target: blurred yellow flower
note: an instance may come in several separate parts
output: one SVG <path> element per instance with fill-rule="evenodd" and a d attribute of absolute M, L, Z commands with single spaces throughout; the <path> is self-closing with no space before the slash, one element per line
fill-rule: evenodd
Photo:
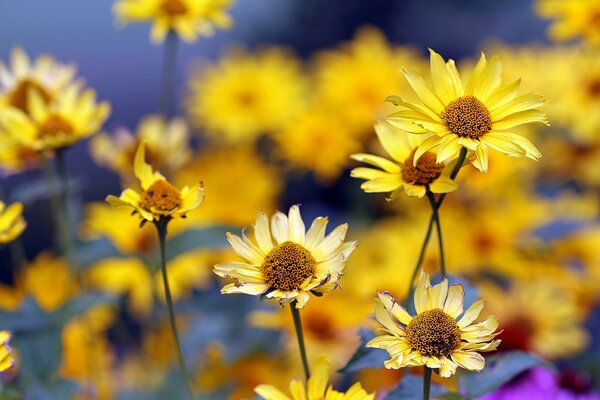
<path fill-rule="evenodd" d="M 21 284 L 17 281 L 14 285 L 8 285 L 0 282 L 0 309 L 11 311 L 16 311 L 20 307 L 22 302 L 26 295 L 23 289 Z"/>
<path fill-rule="evenodd" d="M 205 289 L 209 287 L 212 280 L 212 274 L 211 267 L 219 258 L 215 252 L 210 250 L 195 250 L 178 256 L 170 261 L 168 267 L 169 272 L 168 276 L 171 295 L 174 301 L 178 301 L 191 296 L 193 289 Z M 159 299 L 164 302 L 165 301 L 164 290 L 164 286 L 162 282 L 162 276 L 157 272 L 154 277 L 156 292 Z"/>
<path fill-rule="evenodd" d="M 360 149 L 360 144 L 356 136 L 355 130 L 334 114 L 327 112 L 319 106 L 314 106 L 304 112 L 297 118 L 276 134 L 274 138 L 280 151 L 277 153 L 294 167 L 312 170 L 320 181 L 327 183 L 337 179 L 349 162 L 348 155 Z"/>
<path fill-rule="evenodd" d="M 96 103 L 96 93 L 91 89 L 82 90 L 81 85 L 74 84 L 56 94 L 55 98 L 49 103 L 38 90 L 31 89 L 28 93 L 28 113 L 16 107 L 6 107 L 0 115 L 0 124 L 6 133 L 25 145 L 37 151 L 46 150 L 55 150 L 70 146 L 98 131 L 110 113 L 110 105 L 106 102 Z"/>
<path fill-rule="evenodd" d="M 56 310 L 60 307 L 75 293 L 77 288 L 70 274 L 68 265 L 64 259 L 55 257 L 47 252 L 42 252 L 22 271 L 19 281 L 22 282 L 24 290 L 34 298 L 37 303 L 43 310 L 48 312 Z"/>
<path fill-rule="evenodd" d="M 407 102 L 399 96 L 391 96 L 387 99 L 397 106 L 401 106 L 403 110 L 390 115 L 387 120 L 393 125 L 408 132 L 417 134 L 434 133 L 419 145 L 414 157 L 414 163 L 427 151 L 437 149 L 437 163 L 456 157 L 462 148 L 468 149 L 474 156 L 473 165 L 484 173 L 488 171 L 488 146 L 511 157 L 525 156 L 537 161 L 542 155 L 530 141 L 514 132 L 515 127 L 529 123 L 546 123 L 545 115 L 537 109 L 544 101 L 542 97 L 533 93 L 518 95 L 519 80 L 502 84 L 502 63 L 499 57 L 494 56 L 489 64 L 483 52 L 468 83 L 464 86 L 453 59 L 446 63 L 440 55 L 430 49 L 432 87 L 420 75 L 407 67 L 402 70 L 407 80 L 420 99 L 421 104 Z"/>
<path fill-rule="evenodd" d="M 146 158 L 150 164 L 168 176 L 182 167 L 191 159 L 192 154 L 189 142 L 189 130 L 185 120 L 178 118 L 168 121 L 159 115 L 150 115 L 143 118 L 139 123 L 134 133 L 125 128 L 116 129 L 112 136 L 104 132 L 93 137 L 90 141 L 90 152 L 96 163 L 113 171 L 126 181 L 131 181 L 133 177 L 131 166 L 134 162 L 135 153 L 141 142 L 147 142 Z"/>
<path fill-rule="evenodd" d="M 559 41 L 563 41 L 577 38 L 581 38 L 590 44 L 595 45 L 600 45 L 600 3 L 596 0 L 536 0 L 536 10 L 539 15 L 545 18 L 555 20 L 549 29 L 549 35 L 552 40 Z"/>
<path fill-rule="evenodd" d="M 285 48 L 271 47 L 253 53 L 241 48 L 231 50 L 215 65 L 209 65 L 194 72 L 190 80 L 190 91 L 187 101 L 187 107 L 193 123 L 204 130 L 211 138 L 233 143 L 253 141 L 262 134 L 270 133 L 280 128 L 302 110 L 306 101 L 307 93 L 307 84 L 300 61 Z"/>
<path fill-rule="evenodd" d="M 201 1 L 191 0 L 117 0 L 113 9 L 118 21 L 123 24 L 134 22 L 144 22 L 148 21 L 153 23 L 150 38 L 153 43 L 162 42 L 169 31 L 173 31 L 186 42 L 194 42 L 198 36 L 212 36 L 215 27 L 225 29 L 231 27 L 231 19 L 227 12 L 233 1 L 229 0 L 205 0 Z"/>
<path fill-rule="evenodd" d="M 498 321 L 492 316 L 479 323 L 473 324 L 479 315 L 484 305 L 483 299 L 476 301 L 463 313 L 464 290 L 462 285 L 449 285 L 446 278 L 438 285 L 431 286 L 429 275 L 423 272 L 414 295 L 414 302 L 417 315 L 413 317 L 388 293 L 378 293 L 375 315 L 378 322 L 384 327 L 380 329 L 384 334 L 373 339 L 367 343 L 366 347 L 386 349 L 391 358 L 385 362 L 386 368 L 399 368 L 411 366 L 426 366 L 430 368 L 439 368 L 440 377 L 451 377 L 459 366 L 472 371 L 481 371 L 485 365 L 485 359 L 477 352 L 486 352 L 496 350 L 501 340 L 494 339 L 497 335 Z"/>
<path fill-rule="evenodd" d="M 577 303 L 574 295 L 564 290 L 551 279 L 539 277 L 532 281 L 514 281 L 510 288 L 504 289 L 497 285 L 489 283 L 480 285 L 483 295 L 486 299 L 490 312 L 497 316 L 501 322 L 502 333 L 498 336 L 502 339 L 501 350 L 512 350 L 516 349 L 529 351 L 550 359 L 571 356 L 580 352 L 587 347 L 590 337 L 583 325 L 585 316 L 584 311 Z"/>
<path fill-rule="evenodd" d="M 12 174 L 19 173 L 37 168 L 41 163 L 42 160 L 40 155 L 37 151 L 4 132 L 0 131 L 0 168 L 3 174 Z"/>
<path fill-rule="evenodd" d="M 3 330 L 5 331 L 0 331 L 0 372 L 4 372 L 11 368 L 15 365 L 15 361 L 12 355 L 12 351 L 10 346 L 8 345 L 12 335 L 11 332 Z"/>
<path fill-rule="evenodd" d="M 180 217 L 185 218 L 187 212 L 198 207 L 204 198 L 204 191 L 200 182 L 192 187 L 185 186 L 180 190 L 167 181 L 159 171 L 153 172 L 152 167 L 145 162 L 145 152 L 146 142 L 142 142 L 136 153 L 134 163 L 134 171 L 136 176 L 140 181 L 143 192 L 139 193 L 133 189 L 129 188 L 123 191 L 119 197 L 109 195 L 106 199 L 109 204 L 118 207 L 131 207 L 144 220 L 150 221 Z"/>
<path fill-rule="evenodd" d="M 237 254 L 244 259 L 244 262 L 228 262 L 215 265 L 214 272 L 219 276 L 232 278 L 237 282 L 228 284 L 220 290 L 224 294 L 243 293 L 253 295 L 264 295 L 268 298 L 277 298 L 282 305 L 296 301 L 296 308 L 303 308 L 310 297 L 310 292 L 325 293 L 333 290 L 339 285 L 338 281 L 342 274 L 346 261 L 356 246 L 356 242 L 344 242 L 348 226 L 346 223 L 337 227 L 329 235 L 325 236 L 328 220 L 325 216 L 316 218 L 307 232 L 298 207 L 296 204 L 290 208 L 288 216 L 280 212 L 274 214 L 269 228 L 269 219 L 263 212 L 259 212 L 254 227 L 255 245 L 243 232 L 242 237 L 228 233 L 227 239 Z"/>
<path fill-rule="evenodd" d="M 10 66 L 0 61 L 0 109 L 7 107 L 14 107 L 27 114 L 31 112 L 29 99 L 32 92 L 37 92 L 45 103 L 49 103 L 55 99 L 62 90 L 72 83 L 76 71 L 74 66 L 58 63 L 49 55 L 41 55 L 32 62 L 22 48 L 16 47 L 12 49 Z"/>
<path fill-rule="evenodd" d="M 332 113 L 338 114 L 347 122 L 343 125 L 357 128 L 362 135 L 370 133 L 370 126 L 377 120 L 387 115 L 393 108 L 383 100 L 391 93 L 408 93 L 408 87 L 397 66 L 409 64 L 417 67 L 424 63 L 418 53 L 412 49 L 404 47 L 392 48 L 382 32 L 377 28 L 369 26 L 359 29 L 352 41 L 343 44 L 340 49 L 326 50 L 316 54 L 314 58 L 316 86 L 316 96 L 322 100 Z"/>
<path fill-rule="evenodd" d="M 201 206 L 184 221 L 191 226 L 197 225 L 226 224 L 237 226 L 242 226 L 250 224 L 255 220 L 257 210 L 263 210 L 269 213 L 273 212 L 278 204 L 277 200 L 283 188 L 282 178 L 275 167 L 267 164 L 255 150 L 249 147 L 220 148 L 207 148 L 193 161 L 178 173 L 174 179 L 174 183 L 178 185 L 195 180 L 200 170 L 204 185 L 210 193 Z"/>
<path fill-rule="evenodd" d="M 257 394 L 266 400 L 373 400 L 375 397 L 375 393 L 368 394 L 362 387 L 360 383 L 356 383 L 345 392 L 338 392 L 328 385 L 331 366 L 323 355 L 315 364 L 313 373 L 309 379 L 305 388 L 303 383 L 299 380 L 292 380 L 290 383 L 290 389 L 291 397 L 285 394 L 275 387 L 270 385 L 260 385 L 255 388 Z"/>
<path fill-rule="evenodd" d="M 436 161 L 436 154 L 430 151 L 425 151 L 415 160 L 416 154 L 426 137 L 414 135 L 393 129 L 389 124 L 380 121 L 374 126 L 380 143 L 386 152 L 392 157 L 393 161 L 375 155 L 362 153 L 351 155 L 353 159 L 372 165 L 381 169 L 360 167 L 352 170 L 351 177 L 367 179 L 360 187 L 368 193 L 377 192 L 391 192 L 390 200 L 402 189 L 409 196 L 423 197 L 428 189 L 434 193 L 446 193 L 456 190 L 457 186 L 456 182 L 449 177 L 452 169 L 452 164 L 445 165 Z"/>
<path fill-rule="evenodd" d="M 7 208 L 4 202 L 0 201 L 0 244 L 4 244 L 12 241 L 20 235 L 25 229 L 27 225 L 22 215 L 23 211 L 23 204 L 19 202 L 12 203 Z"/>

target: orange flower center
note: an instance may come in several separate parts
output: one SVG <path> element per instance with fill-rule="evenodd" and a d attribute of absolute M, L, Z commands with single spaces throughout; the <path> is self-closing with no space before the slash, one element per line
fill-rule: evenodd
<path fill-rule="evenodd" d="M 67 136 L 72 134 L 74 130 L 70 122 L 66 121 L 65 119 L 58 115 L 50 115 L 45 122 L 40 125 L 38 131 L 38 137 L 42 138 L 47 137 L 54 137 L 58 136 L 62 134 Z"/>
<path fill-rule="evenodd" d="M 316 261 L 312 254 L 302 246 L 296 243 L 289 241 L 285 241 L 274 248 L 267 254 L 263 262 L 262 267 L 266 282 L 273 288 L 284 291 L 291 291 L 298 290 L 305 281 L 315 273 Z"/>
<path fill-rule="evenodd" d="M 171 16 L 177 16 L 185 14 L 188 10 L 186 4 L 181 0 L 164 0 L 160 7 L 163 12 Z"/>
<path fill-rule="evenodd" d="M 450 102 L 442 113 L 441 117 L 451 132 L 461 137 L 466 137 L 476 139 L 488 132 L 492 129 L 492 123 L 491 116 L 486 106 L 474 96 L 470 95 L 461 97 Z"/>
<path fill-rule="evenodd" d="M 161 211 L 172 211 L 181 205 L 182 200 L 180 192 L 175 187 L 165 180 L 157 180 L 145 191 L 141 194 L 140 201 L 140 206 L 148 211 L 153 209 Z"/>
<path fill-rule="evenodd" d="M 444 165 L 436 163 L 436 155 L 430 152 L 425 152 L 418 160 L 416 166 L 413 163 L 416 150 L 415 148 L 410 154 L 406 161 L 401 166 L 401 172 L 403 181 L 410 184 L 419 185 L 426 185 L 430 184 L 441 175 Z"/>
<path fill-rule="evenodd" d="M 413 351 L 417 351 L 426 356 L 447 357 L 461 345 L 461 332 L 455 320 L 440 309 L 436 308 L 422 312 L 413 318 L 406 328 L 406 334 L 408 342 Z"/>
<path fill-rule="evenodd" d="M 28 114 L 30 111 L 28 107 L 28 101 L 30 90 L 34 90 L 38 92 L 38 93 L 46 104 L 47 104 L 51 101 L 52 97 L 41 85 L 34 81 L 28 79 L 24 79 L 14 88 L 8 97 L 8 101 L 11 106 L 15 107 Z"/>

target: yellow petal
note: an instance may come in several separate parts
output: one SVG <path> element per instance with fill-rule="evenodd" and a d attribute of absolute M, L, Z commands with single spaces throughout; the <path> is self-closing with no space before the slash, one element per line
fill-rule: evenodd
<path fill-rule="evenodd" d="M 288 239 L 303 246 L 305 239 L 305 225 L 301 217 L 299 207 L 298 205 L 295 205 L 290 208 L 288 216 Z"/>

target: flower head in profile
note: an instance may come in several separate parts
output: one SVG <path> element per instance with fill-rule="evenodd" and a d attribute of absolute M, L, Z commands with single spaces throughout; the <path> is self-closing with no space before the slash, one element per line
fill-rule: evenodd
<path fill-rule="evenodd" d="M 331 385 L 327 385 L 329 378 L 331 367 L 325 356 L 321 356 L 316 362 L 312 376 L 308 380 L 306 388 L 300 380 L 292 380 L 290 383 L 290 389 L 291 397 L 285 394 L 274 386 L 268 385 L 260 385 L 255 388 L 256 393 L 262 398 L 266 400 L 373 400 L 375 397 L 375 393 L 368 394 L 362 387 L 361 383 L 356 383 L 348 389 L 345 393 L 334 390 Z"/>
<path fill-rule="evenodd" d="M 553 19 L 554 23 L 549 27 L 549 35 L 552 40 L 557 41 L 563 41 L 580 38 L 591 44 L 596 46 L 600 44 L 600 3 L 596 0 L 537 0 L 536 5 L 536 10 L 539 15 L 545 18 Z"/>
<path fill-rule="evenodd" d="M 97 103 L 95 90 L 89 89 L 83 90 L 79 84 L 74 84 L 57 93 L 55 98 L 49 102 L 44 96 L 42 92 L 32 89 L 28 92 L 28 113 L 16 107 L 7 107 L 0 115 L 0 124 L 6 133 L 23 144 L 37 151 L 61 149 L 72 145 L 98 131 L 110 113 L 110 105 L 106 102 Z"/>
<path fill-rule="evenodd" d="M 23 203 L 17 202 L 12 204 L 7 207 L 4 202 L 0 201 L 0 244 L 2 244 L 10 242 L 19 236 L 23 232 L 27 225 L 22 215 L 23 211 Z"/>
<path fill-rule="evenodd" d="M 421 104 L 410 103 L 398 96 L 390 96 L 387 100 L 404 109 L 388 116 L 387 122 L 410 133 L 423 134 L 432 134 L 421 143 L 415 153 L 414 163 L 426 152 L 435 149 L 437 164 L 456 157 L 463 147 L 469 150 L 473 156 L 473 165 L 484 173 L 488 168 L 489 147 L 512 157 L 527 157 L 537 161 L 542 155 L 531 142 L 513 131 L 517 126 L 529 123 L 546 123 L 545 114 L 536 108 L 545 102 L 541 96 L 532 93 L 518 95 L 520 80 L 506 83 L 502 83 L 502 62 L 497 55 L 488 62 L 483 52 L 469 81 L 464 85 L 453 60 L 445 62 L 439 54 L 430 49 L 431 77 L 431 86 L 422 76 L 407 68 L 402 69 L 407 80 L 421 101 Z"/>
<path fill-rule="evenodd" d="M 329 235 L 325 236 L 328 219 L 320 216 L 314 220 L 309 230 L 305 232 L 305 226 L 300 214 L 299 206 L 291 206 L 288 216 L 280 212 L 274 213 L 270 224 L 267 216 L 262 211 L 258 214 L 254 228 L 255 243 L 243 233 L 241 238 L 228 232 L 227 239 L 237 254 L 244 259 L 244 262 L 228 262 L 216 265 L 213 272 L 222 277 L 232 277 L 236 282 L 225 285 L 220 292 L 225 294 L 240 293 L 255 295 L 264 295 L 268 298 L 277 298 L 282 305 L 296 301 L 296 308 L 303 308 L 312 293 L 321 294 L 336 289 L 347 259 L 356 246 L 356 242 L 343 242 L 348 228 L 346 223 L 335 228 Z"/>
<path fill-rule="evenodd" d="M 464 291 L 462 285 L 449 286 L 446 277 L 440 284 L 431 286 L 429 275 L 423 272 L 415 292 L 414 301 L 417 314 L 413 317 L 388 293 L 379 293 L 376 302 L 375 317 L 383 327 L 383 335 L 378 336 L 367 343 L 367 347 L 385 349 L 391 358 L 385 362 L 385 367 L 395 369 L 411 366 L 426 366 L 430 368 L 439 368 L 441 377 L 451 377 L 459 366 L 472 371 L 479 371 L 484 368 L 485 360 L 478 352 L 486 352 L 496 350 L 501 340 L 494 339 L 498 334 L 498 323 L 494 317 L 489 317 L 481 322 L 473 324 L 484 306 L 483 300 L 476 301 L 463 314 L 463 305 Z"/>
<path fill-rule="evenodd" d="M 225 29 L 231 27 L 231 19 L 226 11 L 231 5 L 234 0 L 118 0 L 114 7 L 114 11 L 120 23 L 142 22 L 151 21 L 153 24 L 150 36 L 153 43 L 162 42 L 169 31 L 173 31 L 186 42 L 195 42 L 198 36 L 212 36 L 215 27 Z"/>
<path fill-rule="evenodd" d="M 436 162 L 436 154 L 431 151 L 424 152 L 415 162 L 415 154 L 423 140 L 423 136 L 414 135 L 395 130 L 385 122 L 379 122 L 374 125 L 379 141 L 384 149 L 391 157 L 393 161 L 371 154 L 354 154 L 350 157 L 378 168 L 371 168 L 361 167 L 351 170 L 351 176 L 356 178 L 367 179 L 360 187 L 367 192 L 391 192 L 393 197 L 398 191 L 404 189 L 405 193 L 411 196 L 423 197 L 428 189 L 434 193 L 448 193 L 458 188 L 456 182 L 449 177 L 451 170 L 451 164 L 446 165 Z"/>
<path fill-rule="evenodd" d="M 0 331 L 0 372 L 4 372 L 11 368 L 15 365 L 15 360 L 12 355 L 12 351 L 10 346 L 8 345 L 12 335 L 10 331 Z"/>
<path fill-rule="evenodd" d="M 200 205 L 204 197 L 204 191 L 201 183 L 197 184 L 192 187 L 185 186 L 180 190 L 175 187 L 158 171 L 154 172 L 151 166 L 145 162 L 145 153 L 146 143 L 142 141 L 136 153 L 134 163 L 134 171 L 141 184 L 142 191 L 138 192 L 131 188 L 124 190 L 119 197 L 109 195 L 106 200 L 113 206 L 130 207 L 144 220 L 151 221 L 156 221 L 178 217 L 185 218 L 186 213 Z"/>

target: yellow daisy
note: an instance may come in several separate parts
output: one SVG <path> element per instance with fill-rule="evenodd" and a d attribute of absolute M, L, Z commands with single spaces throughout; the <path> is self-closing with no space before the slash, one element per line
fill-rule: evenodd
<path fill-rule="evenodd" d="M 169 31 L 173 31 L 186 42 L 194 42 L 198 36 L 212 36 L 215 26 L 224 29 L 231 27 L 231 18 L 225 11 L 232 5 L 232 0 L 118 0 L 115 4 L 113 9 L 120 23 L 125 24 L 132 22 L 152 21 L 153 25 L 150 36 L 152 43 L 162 42 Z"/>
<path fill-rule="evenodd" d="M 12 355 L 12 350 L 9 344 L 12 334 L 8 331 L 0 331 L 0 372 L 4 372 L 11 368 L 15 365 L 15 361 Z"/>
<path fill-rule="evenodd" d="M 23 204 L 19 202 L 14 203 L 6 207 L 4 202 L 0 201 L 0 244 L 2 244 L 10 242 L 19 236 L 23 232 L 27 225 L 22 215 L 23 211 Z"/>
<path fill-rule="evenodd" d="M 150 115 L 143 118 L 139 123 L 134 133 L 125 128 L 120 128 L 114 131 L 112 136 L 106 133 L 97 134 L 90 142 L 90 152 L 94 160 L 99 164 L 115 172 L 126 180 L 132 179 L 131 169 L 137 148 L 142 141 L 147 141 L 146 157 L 151 165 L 169 175 L 183 167 L 191 158 L 192 154 L 189 142 L 189 129 L 185 121 L 179 117 L 168 121 L 162 115 Z"/>
<path fill-rule="evenodd" d="M 423 104 L 410 103 L 398 96 L 391 96 L 387 99 L 397 106 L 401 106 L 403 110 L 390 115 L 387 120 L 393 125 L 410 133 L 434 133 L 419 145 L 414 158 L 415 163 L 427 151 L 437 149 L 437 163 L 454 158 L 464 146 L 474 155 L 473 165 L 484 173 L 488 171 L 488 147 L 513 157 L 525 156 L 537 161 L 542 155 L 530 141 L 512 131 L 517 126 L 528 123 L 546 123 L 546 115 L 537 109 L 544 101 L 542 97 L 532 93 L 518 95 L 519 80 L 502 84 L 502 63 L 499 57 L 495 56 L 488 62 L 483 52 L 468 83 L 464 85 L 453 60 L 445 62 L 440 55 L 430 50 L 432 86 L 428 85 L 420 75 L 406 67 L 402 70 L 407 80 Z"/>
<path fill-rule="evenodd" d="M 231 50 L 215 65 L 209 65 L 193 73 L 190 82 L 190 93 L 187 100 L 187 106 L 192 122 L 212 138 L 227 142 L 249 142 L 257 139 L 260 135 L 273 132 L 291 121 L 304 107 L 307 97 L 307 80 L 302 70 L 302 63 L 288 50 L 278 47 L 270 47 L 254 53 L 239 48 Z"/>
<path fill-rule="evenodd" d="M 18 108 L 12 107 L 4 109 L 0 116 L 0 124 L 10 136 L 37 151 L 61 149 L 70 146 L 83 139 L 97 132 L 110 113 L 110 105 L 106 102 L 96 103 L 96 94 L 91 88 L 82 92 L 80 85 L 75 84 L 56 94 L 56 98 L 52 102 L 48 103 L 40 92 L 35 90 L 30 90 L 28 94 L 28 102 L 29 114 Z"/>
<path fill-rule="evenodd" d="M 449 177 L 452 168 L 450 164 L 446 165 L 436 162 L 436 154 L 430 151 L 425 151 L 415 162 L 415 155 L 423 141 L 424 137 L 393 130 L 388 124 L 379 121 L 375 126 L 375 130 L 380 143 L 386 152 L 392 157 L 393 161 L 375 155 L 361 153 L 352 155 L 351 158 L 379 168 L 379 169 L 361 167 L 351 170 L 351 176 L 356 178 L 367 179 L 360 187 L 368 193 L 377 192 L 392 192 L 391 199 L 400 190 L 404 189 L 405 193 L 411 196 L 423 197 L 428 189 L 434 193 L 448 193 L 458 188 L 456 182 Z"/>
<path fill-rule="evenodd" d="M 309 378 L 305 389 L 303 382 L 299 380 L 291 380 L 290 387 L 291 398 L 272 385 L 260 385 L 255 388 L 255 392 L 265 400 L 373 400 L 375 397 L 375 393 L 368 394 L 362 387 L 360 383 L 356 383 L 345 393 L 334 390 L 332 386 L 327 385 L 329 378 L 331 367 L 326 358 L 322 356 L 317 361 L 314 368 L 314 374 Z"/>
<path fill-rule="evenodd" d="M 243 232 L 242 237 L 228 233 L 227 239 L 237 254 L 243 258 L 244 262 L 229 262 L 215 265 L 214 272 L 221 277 L 232 277 L 236 282 L 225 285 L 220 292 L 225 294 L 242 293 L 254 295 L 264 294 L 267 298 L 277 298 L 282 305 L 296 301 L 296 308 L 303 308 L 309 298 L 309 293 L 326 293 L 336 288 L 347 259 L 357 245 L 355 241 L 343 242 L 349 225 L 343 224 L 335 228 L 329 235 L 325 236 L 328 219 L 320 216 L 314 220 L 309 230 L 305 232 L 305 226 L 300 214 L 299 206 L 295 205 L 290 208 L 288 216 L 278 211 L 272 216 L 270 229 L 268 217 L 262 211 L 258 214 L 254 228 L 255 245 Z"/>
<path fill-rule="evenodd" d="M 4 132 L 0 131 L 0 168 L 3 174 L 9 175 L 35 169 L 41 164 L 42 160 L 41 155 L 36 151 L 8 134 Z"/>
<path fill-rule="evenodd" d="M 9 67 L 0 61 L 0 108 L 7 107 L 14 107 L 26 113 L 29 113 L 29 91 L 36 91 L 45 102 L 49 102 L 55 98 L 59 92 L 72 82 L 76 71 L 74 66 L 58 63 L 49 55 L 41 55 L 32 62 L 21 47 L 14 47 L 11 53 L 11 63 Z"/>
<path fill-rule="evenodd" d="M 106 199 L 111 205 L 119 207 L 131 207 L 138 213 L 143 220 L 156 221 L 178 217 L 185 218 L 186 213 L 200 205 L 204 197 L 204 190 L 201 183 L 197 184 L 192 187 L 185 186 L 180 190 L 167 181 L 159 171 L 153 172 L 152 167 L 145 162 L 145 154 L 146 142 L 142 142 L 136 153 L 134 163 L 134 171 L 136 176 L 140 181 L 143 192 L 139 193 L 131 188 L 124 190 L 119 197 L 109 195 Z"/>
<path fill-rule="evenodd" d="M 483 300 L 476 301 L 463 314 L 463 305 L 464 291 L 462 285 L 449 285 L 446 278 L 438 285 L 431 286 L 429 275 L 423 272 L 415 292 L 414 301 L 417 315 L 413 317 L 388 293 L 379 293 L 376 302 L 375 317 L 383 327 L 384 334 L 373 339 L 367 343 L 366 347 L 385 349 L 391 358 L 385 362 L 385 367 L 395 369 L 411 366 L 426 366 L 430 368 L 439 368 L 441 377 L 451 377 L 459 366 L 472 371 L 479 371 L 484 368 L 485 360 L 478 352 L 486 352 L 496 350 L 501 340 L 494 339 L 497 335 L 498 322 L 494 317 L 490 317 L 479 323 L 473 324 L 484 306 Z"/>
<path fill-rule="evenodd" d="M 600 3 L 596 0 L 537 0 L 536 5 L 536 10 L 539 15 L 546 18 L 555 20 L 549 29 L 549 34 L 550 38 L 556 41 L 564 41 L 580 37 L 591 44 L 596 45 L 600 44 Z"/>

